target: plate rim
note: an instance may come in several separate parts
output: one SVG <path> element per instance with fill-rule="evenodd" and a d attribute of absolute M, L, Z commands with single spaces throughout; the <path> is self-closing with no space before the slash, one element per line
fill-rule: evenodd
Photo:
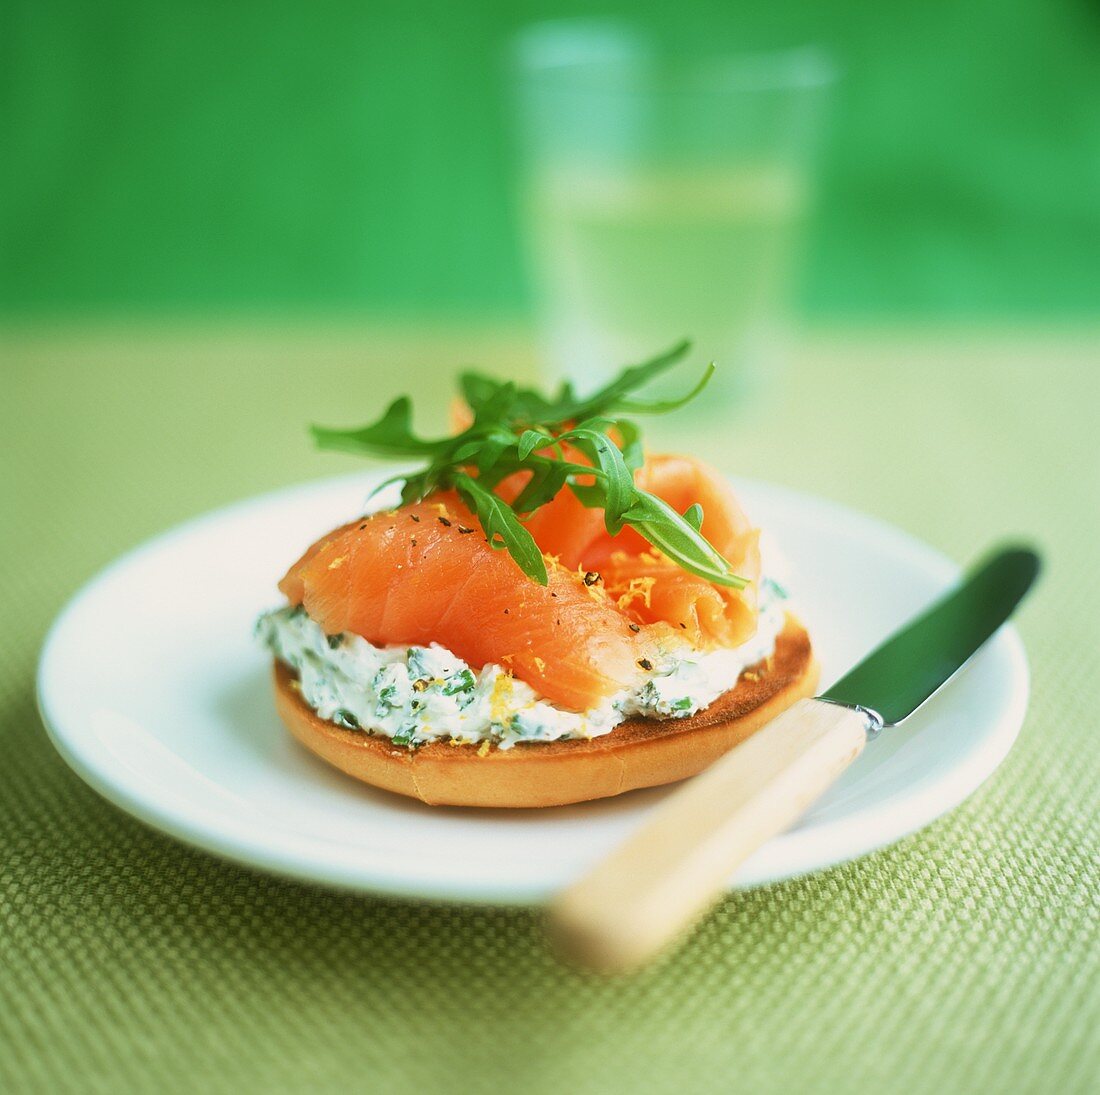
<path fill-rule="evenodd" d="M 107 776 L 77 747 L 79 738 L 61 728 L 48 696 L 58 647 L 70 621 L 100 587 L 141 558 L 225 518 L 319 491 L 334 491 L 383 478 L 382 469 L 371 469 L 302 481 L 226 503 L 182 521 L 137 543 L 85 580 L 68 599 L 51 624 L 42 643 L 35 676 L 36 703 L 49 739 L 65 763 L 100 796 L 157 831 L 228 862 L 323 887 L 404 899 L 517 907 L 540 904 L 552 888 L 524 881 L 510 885 L 480 876 L 442 880 L 428 871 L 418 874 L 413 863 L 400 874 L 338 862 L 302 861 L 299 854 L 269 845 L 257 836 L 239 830 L 228 835 L 191 814 L 185 816 Z M 931 784 L 892 796 L 887 814 L 881 806 L 866 806 L 806 830 L 783 833 L 767 843 L 772 862 L 766 869 L 754 856 L 728 887 L 731 892 L 803 877 L 861 859 L 918 831 L 956 808 L 994 773 L 1007 756 L 1023 725 L 1030 694 L 1030 672 L 1023 642 L 1014 624 L 1008 623 L 993 638 L 1008 660 L 1012 689 L 1001 715 L 976 749 Z M 739 489 L 767 491 L 797 505 L 802 513 L 814 509 L 891 540 L 923 570 L 938 570 L 945 582 L 957 579 L 962 570 L 948 556 L 897 525 L 830 499 L 766 480 L 729 476 Z M 868 814 L 879 818 L 871 841 L 866 832 Z"/>

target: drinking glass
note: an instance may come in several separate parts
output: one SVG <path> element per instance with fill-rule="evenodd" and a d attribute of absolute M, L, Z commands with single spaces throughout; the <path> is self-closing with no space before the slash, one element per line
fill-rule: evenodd
<path fill-rule="evenodd" d="M 790 325 L 792 276 L 809 198 L 810 170 L 826 91 L 834 75 L 827 57 L 814 47 L 766 55 L 681 58 L 664 54 L 640 32 L 616 23 L 572 21 L 536 25 L 519 34 L 513 51 L 524 165 L 523 201 L 544 362 L 551 376 L 570 378 L 580 390 L 595 388 L 624 365 L 645 359 L 687 336 L 693 341 L 693 359 L 719 365 L 704 403 L 726 409 L 781 362 Z M 684 375 L 662 384 L 667 388 L 684 388 Z"/>

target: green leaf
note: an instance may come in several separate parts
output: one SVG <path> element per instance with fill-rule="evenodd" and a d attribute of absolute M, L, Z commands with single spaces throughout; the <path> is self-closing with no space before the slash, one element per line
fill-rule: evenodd
<path fill-rule="evenodd" d="M 530 533 L 520 522 L 513 509 L 498 496 L 478 483 L 475 479 L 462 471 L 454 475 L 454 486 L 476 514 L 490 545 L 495 548 L 505 548 L 523 572 L 541 585 L 548 585 L 548 577 L 543 555 Z"/>
<path fill-rule="evenodd" d="M 587 508 L 599 508 L 604 505 L 605 495 L 602 484 L 587 485 L 574 482 L 569 482 L 569 488 L 576 498 Z"/>
<path fill-rule="evenodd" d="M 748 584 L 747 580 L 733 573 L 727 561 L 707 540 L 670 506 L 660 498 L 638 488 L 635 504 L 625 515 L 625 520 L 647 540 L 682 568 L 715 584 L 743 588 Z"/>
<path fill-rule="evenodd" d="M 411 475 L 406 478 L 401 494 L 402 505 L 422 500 L 432 489 L 434 478 L 428 470 L 415 475 Z"/>
<path fill-rule="evenodd" d="M 418 477 L 405 474 L 398 474 L 387 478 L 378 484 L 371 490 L 367 496 L 368 501 L 387 488 L 397 483 L 402 483 L 406 488 L 410 480 Z"/>
<path fill-rule="evenodd" d="M 463 372 L 459 378 L 459 385 L 465 402 L 475 414 L 484 405 L 490 401 L 501 386 L 501 382 L 487 376 L 473 372 Z"/>
<path fill-rule="evenodd" d="M 459 445 L 451 452 L 450 457 L 451 461 L 455 463 L 463 463 L 475 457 L 482 447 L 482 440 L 480 438 L 468 440 Z"/>
<path fill-rule="evenodd" d="M 635 489 L 632 470 L 627 466 L 622 452 L 608 435 L 585 422 L 579 427 L 561 435 L 563 440 L 571 440 L 583 449 L 602 474 L 603 503 L 605 526 L 609 534 L 616 535 L 622 528 L 624 515 L 635 501 Z"/>
<path fill-rule="evenodd" d="M 515 443 L 515 436 L 509 432 L 501 431 L 495 431 L 482 440 L 476 455 L 476 464 L 480 472 L 484 474 L 494 467 L 502 454 Z"/>
<path fill-rule="evenodd" d="M 357 429 L 343 430 L 312 426 L 311 433 L 319 448 L 364 454 L 373 454 L 387 456 L 409 456 L 433 453 L 449 443 L 449 439 L 441 441 L 430 441 L 417 438 L 411 431 L 411 402 L 406 395 L 392 402 L 381 418 L 374 423 Z"/>
<path fill-rule="evenodd" d="M 501 385 L 491 398 L 481 405 L 475 412 L 475 426 L 493 426 L 504 423 L 510 420 L 512 416 L 511 412 L 516 399 L 517 390 L 514 383 L 510 382 Z"/>
<path fill-rule="evenodd" d="M 704 518 L 704 511 L 699 503 L 695 503 L 687 509 L 683 515 L 685 522 L 697 532 L 701 532 L 702 525 Z"/>
<path fill-rule="evenodd" d="M 681 397 L 657 401 L 641 402 L 621 399 L 617 405 L 619 409 L 632 413 L 644 413 L 655 414 L 666 413 L 676 410 L 695 399 L 705 388 L 716 370 L 716 365 L 712 362 L 706 368 L 700 379 L 691 390 Z"/>
<path fill-rule="evenodd" d="M 576 400 L 562 399 L 548 410 L 556 417 L 550 419 L 540 417 L 531 424 L 559 424 L 565 421 L 585 419 L 615 408 L 627 394 L 651 380 L 677 363 L 687 354 L 691 345 L 690 340 L 684 340 L 668 350 L 641 364 L 624 369 L 617 377 L 603 388 L 583 399 Z"/>
<path fill-rule="evenodd" d="M 569 465 L 562 461 L 549 460 L 543 465 L 535 466 L 530 479 L 512 503 L 512 508 L 516 513 L 523 514 L 531 512 L 552 500 L 565 485 L 569 475 Z"/>
<path fill-rule="evenodd" d="M 478 422 L 488 421 L 491 416 L 507 414 L 512 425 L 552 427 L 585 419 L 616 408 L 627 395 L 679 362 L 690 349 L 691 342 L 685 339 L 668 350 L 643 363 L 623 369 L 618 376 L 598 391 L 586 397 L 578 397 L 570 383 L 564 382 L 555 396 L 547 398 L 534 389 L 517 387 L 476 373 L 465 373 L 459 378 L 463 395 Z M 507 411 L 501 411 L 507 403 Z"/>
<path fill-rule="evenodd" d="M 613 421 L 615 429 L 623 439 L 621 447 L 624 460 L 629 468 L 633 471 L 639 470 L 644 465 L 644 449 L 641 438 L 641 432 L 637 425 L 628 419 L 618 418 Z"/>
<path fill-rule="evenodd" d="M 540 431 L 528 429 L 523 432 L 519 439 L 518 446 L 518 456 L 521 461 L 526 460 L 534 450 L 547 446 L 549 439 L 546 434 Z"/>

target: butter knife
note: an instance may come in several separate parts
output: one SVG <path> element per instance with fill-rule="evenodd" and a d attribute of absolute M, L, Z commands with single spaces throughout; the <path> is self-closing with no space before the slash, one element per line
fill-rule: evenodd
<path fill-rule="evenodd" d="M 791 826 L 881 732 L 901 725 L 952 678 L 1010 616 L 1039 574 L 1039 556 L 1029 548 L 1013 547 L 999 551 L 970 572 L 955 589 L 888 639 L 819 697 L 801 700 L 668 797 L 637 832 L 555 900 L 549 912 L 552 933 L 574 961 L 612 972 L 638 965 L 666 947 L 721 897 L 735 869 L 767 840 Z"/>

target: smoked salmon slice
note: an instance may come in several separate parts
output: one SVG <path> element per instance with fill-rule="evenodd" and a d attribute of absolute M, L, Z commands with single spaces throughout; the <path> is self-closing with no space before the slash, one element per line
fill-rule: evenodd
<path fill-rule="evenodd" d="M 636 477 L 638 485 L 654 494 L 682 513 L 697 502 L 703 509 L 702 535 L 728 560 L 733 572 L 750 581 L 743 589 L 715 585 L 680 568 L 664 557 L 656 554 L 636 531 L 630 528 L 593 546 L 591 557 L 595 566 L 597 551 L 610 550 L 607 559 L 599 565 L 608 594 L 620 598 L 629 597 L 632 610 L 641 622 L 665 621 L 680 629 L 693 646 L 734 646 L 747 641 L 756 631 L 758 611 L 757 597 L 761 568 L 758 533 L 742 510 L 731 488 L 717 472 L 692 457 L 658 454 L 648 458 Z"/>
<path fill-rule="evenodd" d="M 744 513 L 730 487 L 718 473 L 693 457 L 651 454 L 636 474 L 637 485 L 662 499 L 681 513 L 697 502 L 703 509 L 702 533 L 749 584 L 743 590 L 717 586 L 683 570 L 653 550 L 638 532 L 628 526 L 614 537 L 605 530 L 602 510 L 584 507 L 571 491 L 563 490 L 524 521 L 539 547 L 569 568 L 599 573 L 608 594 L 638 622 L 667 621 L 695 646 L 734 646 L 749 639 L 755 631 L 757 616 L 757 584 L 760 577 L 759 534 Z M 501 493 L 508 501 L 518 495 L 524 479 L 515 477 L 501 485 Z M 577 453 L 569 452 L 570 460 L 581 459 Z"/>
<path fill-rule="evenodd" d="M 756 587 L 760 574 L 758 535 L 725 482 L 703 463 L 683 456 L 650 456 L 637 474 L 636 483 L 682 512 L 697 502 L 703 507 L 702 532 L 749 584 L 742 590 L 712 584 L 676 566 L 629 527 L 612 537 L 605 529 L 602 509 L 584 507 L 569 490 L 563 490 L 524 521 L 549 561 L 547 587 L 522 576 L 511 556 L 488 545 L 476 518 L 453 491 L 360 519 L 323 536 L 286 572 L 279 589 L 329 634 L 352 632 L 375 644 L 441 644 L 475 667 L 500 663 L 546 698 L 574 710 L 587 710 L 619 690 L 636 685 L 660 647 L 683 640 L 701 648 L 738 645 L 753 636 L 757 617 Z M 508 501 L 522 490 L 522 477 L 501 483 L 500 494 Z"/>
<path fill-rule="evenodd" d="M 328 634 L 352 632 L 376 644 L 441 644 L 476 668 L 491 662 L 503 665 L 547 699 L 574 710 L 587 710 L 617 691 L 635 684 L 650 664 L 646 654 L 667 631 L 664 625 L 643 627 L 583 581 L 582 575 L 559 565 L 549 567 L 548 586 L 541 586 L 523 576 L 507 553 L 489 547 L 475 518 L 455 494 L 447 493 L 347 524 L 317 541 L 289 570 L 279 586 L 292 604 L 303 605 L 309 616 Z"/>

